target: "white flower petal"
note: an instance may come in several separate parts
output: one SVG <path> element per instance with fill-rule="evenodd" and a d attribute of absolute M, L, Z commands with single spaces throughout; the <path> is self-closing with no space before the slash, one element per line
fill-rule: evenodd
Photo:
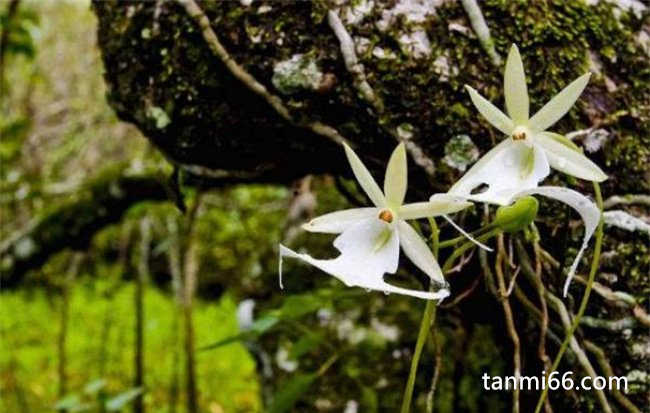
<path fill-rule="evenodd" d="M 464 198 L 448 194 L 436 194 L 430 198 L 430 202 L 421 202 L 402 205 L 399 210 L 399 218 L 406 220 L 417 219 L 429 217 L 434 217 L 446 214 L 454 213 L 464 209 L 472 205 L 472 202 L 467 202 Z"/>
<path fill-rule="evenodd" d="M 359 221 L 371 218 L 376 218 L 379 214 L 379 209 L 372 207 L 366 208 L 356 208 L 333 212 L 315 218 L 302 226 L 303 229 L 310 232 L 323 233 L 329 233 L 338 234 L 343 232 L 351 226 Z"/>
<path fill-rule="evenodd" d="M 566 114 L 578 99 L 589 81 L 591 73 L 586 73 L 575 80 L 560 92 L 531 118 L 528 125 L 532 131 L 543 131 L 554 124 Z"/>
<path fill-rule="evenodd" d="M 533 189 L 523 191 L 515 196 L 518 198 L 522 196 L 538 194 L 564 203 L 568 205 L 578 212 L 585 224 L 585 232 L 581 247 L 576 257 L 569 270 L 563 291 L 565 297 L 568 291 L 569 286 L 575 274 L 577 267 L 584 252 L 588 245 L 590 239 L 593 235 L 598 225 L 600 218 L 600 212 L 597 206 L 585 196 L 577 192 L 567 188 L 547 186 L 543 186 Z"/>
<path fill-rule="evenodd" d="M 529 147 L 525 141 L 515 141 L 508 139 L 498 145 L 489 152 L 462 177 L 450 190 L 449 194 L 461 195 L 470 200 L 505 205 L 509 204 L 513 195 L 522 189 L 535 188 L 550 172 L 548 161 L 543 150 L 535 145 Z M 488 189 L 475 195 L 471 192 L 482 185 L 487 185 Z"/>
<path fill-rule="evenodd" d="M 397 209 L 404 201 L 407 188 L 407 160 L 405 147 L 404 143 L 400 143 L 393 152 L 388 163 L 385 176 L 384 185 L 384 192 L 387 204 L 391 208 Z"/>
<path fill-rule="evenodd" d="M 516 124 L 523 124 L 529 119 L 529 100 L 524 69 L 520 54 L 517 47 L 513 44 L 509 52 L 506 64 L 504 76 L 504 92 L 507 112 Z"/>
<path fill-rule="evenodd" d="M 345 152 L 348 160 L 355 176 L 358 182 L 375 206 L 382 208 L 386 206 L 386 202 L 383 194 L 380 188 L 377 184 L 368 170 L 351 148 L 347 145 L 344 144 Z"/>
<path fill-rule="evenodd" d="M 513 144 L 512 139 L 505 139 L 489 151 L 474 164 L 449 190 L 447 194 L 457 194 L 463 196 L 469 195 L 471 191 L 483 183 L 483 177 L 482 177 L 484 169 L 490 165 L 494 158 L 501 158 L 503 152 L 508 150 Z"/>
<path fill-rule="evenodd" d="M 385 282 L 383 278 L 385 273 L 394 273 L 397 268 L 399 256 L 399 234 L 394 226 L 375 218 L 363 221 L 352 226 L 337 238 L 335 245 L 342 253 L 334 259 L 316 259 L 307 254 L 300 254 L 280 244 L 280 280 L 282 280 L 282 257 L 296 258 L 312 265 L 336 277 L 348 286 L 354 286 L 370 290 L 401 294 L 420 298 L 440 300 L 449 295 L 449 291 L 443 290 L 432 292 L 419 291 L 396 287 Z"/>
<path fill-rule="evenodd" d="M 399 232 L 399 237 L 401 246 L 405 254 L 413 263 L 430 277 L 434 281 L 443 286 L 447 285 L 441 269 L 432 252 L 420 236 L 407 222 L 400 220 L 397 224 Z"/>
<path fill-rule="evenodd" d="M 399 252 L 399 248 L 394 245 L 398 236 L 394 224 L 390 224 L 376 217 L 364 220 L 360 221 L 351 226 L 335 239 L 333 243 L 334 247 L 341 252 L 341 255 L 348 255 L 348 259 L 354 259 L 357 263 L 359 269 L 370 267 L 379 264 L 384 270 L 383 272 L 393 273 L 398 269 Z M 386 247 L 394 253 L 387 255 L 383 255 L 386 251 Z M 377 261 L 376 256 L 382 259 Z M 356 255 L 359 258 L 351 258 Z M 364 263 L 364 260 L 369 262 Z"/>
<path fill-rule="evenodd" d="M 394 226 L 376 218 L 371 218 L 356 223 L 344 231 L 334 242 L 334 246 L 340 251 L 340 255 L 333 259 L 317 259 L 305 254 L 298 254 L 285 247 L 281 248 L 281 255 L 301 259 L 334 276 L 349 286 L 359 286 L 374 289 L 370 286 L 383 281 L 383 274 L 388 273 L 393 273 L 397 270 L 399 257 L 399 236 Z"/>
<path fill-rule="evenodd" d="M 515 127 L 514 122 L 490 102 L 479 94 L 476 90 L 471 87 L 466 85 L 466 88 L 474 105 L 481 114 L 494 126 L 506 135 L 511 135 Z"/>
<path fill-rule="evenodd" d="M 555 169 L 578 178 L 592 181 L 601 182 L 607 179 L 607 175 L 593 162 L 586 157 L 582 152 L 577 150 L 562 143 L 559 139 L 564 138 L 560 135 L 558 135 L 548 132 L 543 132 L 534 136 L 535 143 L 544 149 L 551 166 Z"/>

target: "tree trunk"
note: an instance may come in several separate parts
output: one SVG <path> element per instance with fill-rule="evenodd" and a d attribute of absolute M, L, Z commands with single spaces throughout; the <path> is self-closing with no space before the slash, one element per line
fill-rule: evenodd
<path fill-rule="evenodd" d="M 349 142 L 375 174 L 384 169 L 388 155 L 398 141 L 405 141 L 411 159 L 409 195 L 422 200 L 436 191 L 445 191 L 474 160 L 471 153 L 483 153 L 502 138 L 476 112 L 463 88 L 470 84 L 501 106 L 503 67 L 498 64 L 512 43 L 518 44 L 524 59 L 533 109 L 539 108 L 568 83 L 588 70 L 595 73 L 577 106 L 554 129 L 561 134 L 576 131 L 574 138 L 610 176 L 602 188 L 612 207 L 647 215 L 647 201 L 628 207 L 613 196 L 643 194 L 649 191 L 650 115 L 647 109 L 648 45 L 647 12 L 606 1 L 588 2 L 433 1 L 429 2 L 390 1 L 356 2 L 335 7 L 329 1 L 297 2 L 184 2 L 134 2 L 94 1 L 109 101 L 121 119 L 132 123 L 184 173 L 209 178 L 227 177 L 263 182 L 286 181 L 312 173 L 348 174 L 348 167 L 339 143 Z M 649 293 L 647 238 L 614 222 L 608 225 L 599 281 L 603 287 L 586 312 L 596 318 L 612 319 L 636 311 L 614 298 L 614 291 L 628 292 L 636 304 Z M 647 359 L 633 346 L 647 346 L 648 336 L 639 323 L 629 341 L 619 332 L 583 326 L 581 335 L 597 342 L 616 363 L 612 366 L 618 376 L 632 372 Z M 543 318 L 536 303 L 512 298 L 514 324 L 520 329 L 523 374 L 539 374 L 537 325 Z M 561 228 L 568 219 L 562 208 L 546 208 L 537 221 L 544 247 L 556 258 L 565 255 L 562 238 L 573 244 L 573 233 Z M 455 315 L 469 331 L 497 306 L 481 292 L 461 305 Z M 556 313 L 549 311 L 548 354 L 552 357 L 557 349 L 556 334 L 564 334 Z M 555 293 L 563 278 L 556 268 L 545 273 L 544 282 Z M 453 403 L 466 408 L 466 391 L 457 378 Z M 554 394 L 562 407 L 575 406 L 573 399 Z M 584 407 L 594 401 L 592 395 L 582 392 L 577 396 Z M 521 408 L 525 411 L 536 395 L 522 395 Z M 582 192 L 590 192 L 590 183 L 569 181 Z M 469 376 L 464 355 L 456 374 Z M 509 353 L 509 344 L 499 336 L 494 340 Z M 462 285 L 468 277 L 459 273 L 454 285 Z M 565 179 L 558 175 L 549 179 L 550 184 Z M 331 386 L 346 378 L 333 376 Z M 639 404 L 644 395 L 630 395 Z M 480 220 L 478 212 L 468 218 Z M 476 262 L 471 269 L 482 271 Z"/>

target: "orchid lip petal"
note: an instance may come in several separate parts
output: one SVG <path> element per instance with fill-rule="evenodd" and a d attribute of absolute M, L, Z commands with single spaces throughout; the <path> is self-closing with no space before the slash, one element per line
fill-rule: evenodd
<path fill-rule="evenodd" d="M 404 143 L 400 143 L 393 152 L 387 165 L 384 184 L 384 192 L 387 205 L 391 208 L 397 209 L 404 201 L 407 188 L 407 157 Z"/>
<path fill-rule="evenodd" d="M 434 292 L 417 291 L 390 285 L 384 281 L 384 274 L 396 272 L 399 256 L 400 234 L 394 227 L 374 218 L 361 221 L 350 227 L 337 238 L 334 245 L 341 251 L 340 255 L 332 259 L 318 259 L 306 254 L 298 253 L 280 244 L 280 256 L 298 259 L 314 266 L 342 281 L 347 286 L 356 287 L 388 293 L 394 293 L 432 300 L 440 300 L 449 295 L 449 291 L 444 289 Z M 387 239 L 377 248 L 377 242 L 385 233 L 389 230 Z M 282 279 L 282 260 L 280 260 L 280 279 Z"/>
<path fill-rule="evenodd" d="M 342 233 L 333 241 L 333 245 L 341 254 L 346 256 L 346 259 L 352 259 L 355 254 L 359 256 L 355 259 L 360 262 L 366 260 L 370 262 L 374 265 L 377 258 L 390 259 L 390 262 L 386 261 L 382 266 L 384 272 L 393 273 L 398 269 L 399 249 L 391 243 L 399 244 L 397 231 L 396 233 L 394 225 L 373 217 L 358 222 L 351 226 Z M 384 248 L 393 245 L 394 249 L 392 255 L 380 255 Z"/>
<path fill-rule="evenodd" d="M 543 131 L 554 124 L 564 116 L 571 108 L 578 99 L 582 93 L 589 81 L 591 73 L 587 73 L 574 80 L 554 97 L 529 120 L 528 125 L 533 131 Z"/>
<path fill-rule="evenodd" d="M 424 272 L 434 281 L 443 285 L 446 284 L 442 271 L 431 250 L 413 228 L 409 224 L 404 221 L 399 221 L 398 226 L 400 242 L 402 249 L 407 257 L 419 268 Z"/>
<path fill-rule="evenodd" d="M 466 88 L 474 105 L 481 114 L 494 126 L 506 135 L 511 135 L 515 127 L 515 123 L 499 109 L 481 95 L 474 89 L 466 84 Z"/>
<path fill-rule="evenodd" d="M 368 196 L 375 206 L 382 208 L 386 206 L 386 201 L 384 195 L 374 179 L 368 170 L 353 150 L 349 146 L 344 144 L 345 152 L 348 160 L 355 176 L 360 186 Z"/>
<path fill-rule="evenodd" d="M 577 255 L 569 269 L 563 290 L 563 295 L 566 297 L 571 282 L 574 276 L 583 254 L 588 246 L 589 242 L 595 231 L 601 218 L 601 213 L 597 206 L 585 196 L 577 192 L 567 188 L 548 186 L 543 186 L 538 188 L 522 191 L 515 197 L 538 194 L 564 203 L 568 205 L 578 212 L 585 224 L 585 231 L 582 243 Z"/>
<path fill-rule="evenodd" d="M 506 107 L 509 115 L 516 124 L 523 124 L 529 119 L 529 100 L 524 69 L 521 57 L 517 47 L 513 44 L 509 52 L 506 64 L 504 76 L 504 90 Z"/>
<path fill-rule="evenodd" d="M 607 179 L 607 175 L 593 162 L 587 158 L 584 154 L 562 143 L 554 136 L 555 134 L 548 132 L 542 132 L 534 136 L 535 143 L 544 149 L 549 161 L 550 165 L 555 169 L 578 178 L 592 181 L 601 182 Z"/>
<path fill-rule="evenodd" d="M 310 232 L 340 234 L 352 225 L 361 220 L 373 217 L 376 217 L 379 212 L 377 208 L 373 207 L 366 208 L 356 208 L 333 212 L 317 217 L 302 225 L 303 229 Z"/>
<path fill-rule="evenodd" d="M 393 273 L 397 270 L 399 257 L 399 233 L 380 220 L 371 218 L 359 222 L 351 226 L 335 240 L 334 245 L 341 253 L 333 259 L 318 259 L 306 254 L 299 254 L 285 247 L 281 249 L 281 255 L 296 258 L 308 263 L 337 278 L 349 286 L 360 286 L 371 289 L 371 285 L 382 279 L 385 273 Z M 385 234 L 389 235 L 386 239 L 382 238 Z"/>

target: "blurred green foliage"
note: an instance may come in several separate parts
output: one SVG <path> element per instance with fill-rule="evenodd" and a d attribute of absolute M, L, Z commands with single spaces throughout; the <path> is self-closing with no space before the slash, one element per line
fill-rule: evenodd
<path fill-rule="evenodd" d="M 12 35 L 7 38 L 7 43 L 3 46 L 7 57 L 18 56 L 24 56 L 31 59 L 35 56 L 36 52 L 34 41 L 39 34 L 39 27 L 40 17 L 34 10 L 28 9 L 18 9 L 14 16 L 9 16 L 9 6 L 4 10 L 0 11 L 0 30 L 4 31 L 8 30 Z"/>
<path fill-rule="evenodd" d="M 80 404 L 95 403 L 94 397 L 102 397 L 116 404 L 120 401 L 110 398 L 132 388 L 130 380 L 133 361 L 133 288 L 130 284 L 108 285 L 109 281 L 85 279 L 74 287 L 71 298 L 67 344 L 68 361 L 67 365 L 68 391 L 64 400 L 71 404 L 76 399 Z M 0 306 L 11 311 L 4 311 L 0 321 L 0 329 L 3 338 L 0 351 L 1 383 L 0 411 L 8 412 L 49 411 L 60 399 L 57 395 L 57 350 L 56 346 L 59 324 L 60 297 L 45 290 L 21 290 L 0 294 Z M 146 292 L 145 305 L 145 355 L 146 379 L 145 402 L 151 412 L 165 412 L 169 410 L 170 390 L 174 376 L 180 374 L 180 365 L 174 366 L 174 357 L 179 357 L 181 332 L 174 328 L 174 317 L 179 311 L 171 297 L 149 287 Z M 258 412 L 260 407 L 254 362 L 240 343 L 207 353 L 198 353 L 197 373 L 203 407 L 220 406 L 225 412 Z M 231 297 L 226 295 L 218 301 L 199 302 L 195 309 L 196 341 L 198 345 L 235 334 L 238 330 L 235 314 L 236 306 Z M 91 387 L 98 380 L 104 380 L 101 393 Z M 107 290 L 115 290 L 110 294 L 101 294 Z"/>

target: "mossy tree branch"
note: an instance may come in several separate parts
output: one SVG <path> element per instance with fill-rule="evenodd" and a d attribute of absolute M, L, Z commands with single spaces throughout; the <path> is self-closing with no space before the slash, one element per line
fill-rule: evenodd
<path fill-rule="evenodd" d="M 2 284 L 4 288 L 16 285 L 29 270 L 36 269 L 46 262 L 51 255 L 68 248 L 83 250 L 88 246 L 94 234 L 106 226 L 118 222 L 129 208 L 138 202 L 151 201 L 158 202 L 168 200 L 168 193 L 162 181 L 152 176 L 125 176 L 112 168 L 85 185 L 73 201 L 51 210 L 35 220 L 27 228 L 5 240 L 0 246 L 0 261 L 2 265 Z"/>

